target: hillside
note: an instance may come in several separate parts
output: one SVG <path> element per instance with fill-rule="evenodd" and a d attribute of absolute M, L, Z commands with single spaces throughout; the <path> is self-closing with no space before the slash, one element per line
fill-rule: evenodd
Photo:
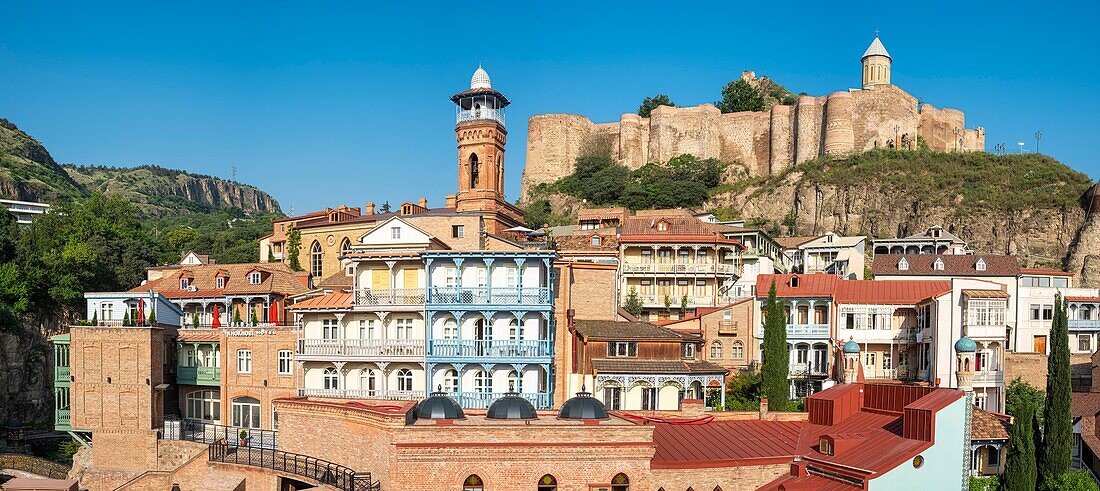
<path fill-rule="evenodd" d="M 281 213 L 278 202 L 266 193 L 254 187 L 218 178 L 148 165 L 131 168 L 61 165 L 57 164 L 42 144 L 6 119 L 0 119 L 0 198 L 30 201 L 58 202 L 87 195 L 96 191 L 117 195 L 134 203 L 144 216 L 162 216 L 193 213 L 207 213 L 227 208 L 238 208 L 247 213 Z"/>

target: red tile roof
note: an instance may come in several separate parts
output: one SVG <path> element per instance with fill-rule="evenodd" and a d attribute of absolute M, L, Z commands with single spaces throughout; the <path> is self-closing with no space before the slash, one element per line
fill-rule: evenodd
<path fill-rule="evenodd" d="M 802 245 L 822 237 L 823 236 L 805 236 L 783 237 L 775 237 L 774 240 L 784 249 L 795 249 Z"/>
<path fill-rule="evenodd" d="M 277 294 L 287 296 L 303 293 L 309 290 L 297 275 L 305 273 L 295 273 L 284 263 L 240 263 L 242 264 L 191 265 L 179 270 L 167 270 L 162 278 L 146 282 L 145 284 L 132 288 L 129 292 L 145 292 L 151 289 L 170 299 L 207 298 L 216 298 L 228 295 L 263 294 Z M 262 273 L 260 284 L 251 284 L 248 280 L 248 273 L 257 269 Z M 188 283 L 195 291 L 181 288 L 181 277 L 191 278 Z M 218 289 L 216 281 L 217 276 L 226 276 L 223 287 Z"/>
<path fill-rule="evenodd" d="M 1066 296 L 1066 300 L 1069 302 L 1083 302 L 1087 303 L 1092 302 L 1100 302 L 1100 297 L 1078 296 Z"/>
<path fill-rule="evenodd" d="M 837 303 L 852 304 L 905 305 L 915 304 L 923 300 L 941 295 L 951 291 L 952 286 L 950 281 L 939 280 L 919 281 L 895 280 L 845 280 L 836 282 L 836 287 L 834 299 Z"/>
<path fill-rule="evenodd" d="M 1028 268 L 1020 268 L 1020 274 L 1031 275 L 1065 276 L 1070 277 L 1075 276 L 1075 273 L 1062 271 L 1057 269 L 1045 268 L 1032 267 Z"/>
<path fill-rule="evenodd" d="M 1017 258 L 1013 256 L 997 255 L 917 255 L 879 254 L 874 257 L 872 264 L 872 275 L 877 276 L 883 275 L 904 276 L 977 276 L 988 277 L 992 276 L 1009 277 L 1018 276 L 1021 270 Z M 976 270 L 976 264 L 979 259 L 984 259 L 987 268 L 983 271 Z M 908 270 L 900 270 L 897 265 L 903 256 L 908 264 Z M 944 269 L 938 271 L 932 267 L 938 257 L 944 264 Z"/>
<path fill-rule="evenodd" d="M 740 246 L 743 250 L 744 246 L 738 241 L 725 238 L 720 231 L 711 224 L 690 216 L 664 216 L 642 217 L 635 216 L 625 219 L 622 224 L 619 239 L 621 243 L 683 242 L 688 243 L 719 243 Z M 662 223 L 667 224 L 667 228 L 660 231 L 658 226 Z"/>
<path fill-rule="evenodd" d="M 795 456 L 799 435 L 806 423 L 802 421 L 789 422 L 767 421 L 716 421 L 705 424 L 654 424 L 653 440 L 656 446 L 656 451 L 651 461 L 651 467 L 655 469 L 667 469 L 701 467 L 725 467 L 787 462 Z"/>
<path fill-rule="evenodd" d="M 839 280 L 835 275 L 823 274 L 762 274 L 758 276 L 756 286 L 757 298 L 767 298 L 772 282 L 775 282 L 777 290 L 777 298 L 831 297 L 835 293 L 836 284 Z M 798 277 L 798 286 L 792 286 L 794 277 Z"/>
<path fill-rule="evenodd" d="M 1009 440 L 1008 424 L 1010 417 L 1007 415 L 989 412 L 975 406 L 972 409 L 972 431 L 971 436 L 972 440 Z"/>

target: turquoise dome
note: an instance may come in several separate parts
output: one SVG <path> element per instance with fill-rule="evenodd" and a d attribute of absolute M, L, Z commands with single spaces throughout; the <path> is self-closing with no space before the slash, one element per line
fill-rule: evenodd
<path fill-rule="evenodd" d="M 848 340 L 850 341 L 845 342 L 843 346 L 843 353 L 860 353 L 860 345 L 853 340 Z"/>
<path fill-rule="evenodd" d="M 975 342 L 971 339 L 964 336 L 957 341 L 954 345 L 955 352 L 976 352 L 977 347 Z"/>

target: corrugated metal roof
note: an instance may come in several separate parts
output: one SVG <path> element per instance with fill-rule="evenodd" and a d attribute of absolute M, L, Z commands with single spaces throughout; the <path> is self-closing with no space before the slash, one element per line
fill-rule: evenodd
<path fill-rule="evenodd" d="M 972 298 L 995 298 L 1006 299 L 1009 297 L 1008 293 L 1002 290 L 990 290 L 968 289 L 963 289 L 962 294 L 967 297 Z"/>
<path fill-rule="evenodd" d="M 840 280 L 834 275 L 819 273 L 817 274 L 762 274 L 758 276 L 756 286 L 757 298 L 767 298 L 772 282 L 775 281 L 778 298 L 832 297 L 836 283 Z M 796 277 L 798 278 L 797 285 L 791 280 Z"/>
<path fill-rule="evenodd" d="M 717 467 L 715 461 L 724 462 L 728 465 L 749 465 L 753 459 L 793 458 L 796 454 L 799 433 L 807 423 L 803 422 L 752 421 L 724 421 L 698 425 L 654 424 L 653 440 L 657 448 L 651 462 L 652 468 L 665 468 L 686 467 L 693 463 L 705 463 L 709 467 Z"/>
<path fill-rule="evenodd" d="M 337 308 L 349 308 L 351 305 L 352 296 L 351 292 L 341 290 L 315 297 L 310 298 L 296 303 L 288 308 L 288 310 L 332 309 Z"/>
<path fill-rule="evenodd" d="M 944 280 L 914 281 L 898 280 L 846 280 L 836 282 L 835 300 L 839 303 L 854 304 L 905 305 L 914 304 L 926 299 L 951 291 L 951 282 Z"/>

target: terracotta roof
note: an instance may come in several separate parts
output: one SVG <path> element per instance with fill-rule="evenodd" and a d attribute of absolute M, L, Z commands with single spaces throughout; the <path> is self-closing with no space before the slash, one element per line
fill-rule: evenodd
<path fill-rule="evenodd" d="M 679 323 L 693 321 L 707 315 L 724 310 L 744 302 L 753 300 L 751 297 L 746 297 L 729 304 L 715 307 L 702 307 L 696 308 L 696 313 L 693 314 L 681 319 L 675 320 L 671 319 L 662 321 L 655 322 L 655 325 L 662 326 L 671 326 Z"/>
<path fill-rule="evenodd" d="M 972 429 L 971 440 L 1005 440 L 1009 439 L 1008 424 L 1010 417 L 1006 415 L 988 412 L 975 406 L 972 409 Z"/>
<path fill-rule="evenodd" d="M 1006 299 L 1010 297 L 1007 292 L 1002 290 L 992 290 L 970 289 L 963 289 L 962 294 L 967 297 L 972 298 L 984 299 L 995 298 Z"/>
<path fill-rule="evenodd" d="M 577 333 L 586 338 L 601 339 L 613 339 L 617 340 L 628 339 L 665 340 L 698 339 L 694 336 L 680 333 L 669 329 L 644 322 L 623 322 L 608 320 L 574 320 L 574 327 Z"/>
<path fill-rule="evenodd" d="M 620 232 L 620 242 L 691 242 L 724 243 L 743 247 L 738 241 L 726 238 L 712 225 L 691 216 L 660 216 L 642 217 L 637 216 L 624 219 Z M 663 230 L 658 229 L 660 223 L 667 223 L 667 229 Z"/>
<path fill-rule="evenodd" d="M 804 236 L 782 237 L 775 237 L 774 239 L 783 249 L 795 249 L 804 244 L 822 237 L 823 236 Z"/>
<path fill-rule="evenodd" d="M 906 305 L 915 304 L 923 300 L 949 292 L 952 288 L 951 282 L 942 280 L 913 281 L 903 280 L 845 280 L 835 282 L 836 288 L 833 299 L 838 303 L 853 304 Z"/>
<path fill-rule="evenodd" d="M 349 308 L 352 303 L 352 293 L 341 290 L 330 293 L 310 298 L 300 301 L 289 307 L 287 310 L 295 311 L 299 310 L 330 309 Z"/>
<path fill-rule="evenodd" d="M 185 269 L 173 272 L 167 271 L 164 277 L 133 288 L 129 292 L 144 292 L 151 289 L 170 299 L 203 298 L 214 298 L 229 295 L 260 294 L 269 294 L 292 295 L 306 292 L 308 289 L 295 272 L 284 263 L 240 263 L 242 264 L 190 265 Z M 258 269 L 262 274 L 260 284 L 252 284 L 247 280 L 248 272 Z M 180 276 L 190 277 L 189 286 L 195 286 L 195 291 L 181 288 Z M 217 288 L 216 279 L 218 275 L 227 276 L 223 288 Z"/>
<path fill-rule="evenodd" d="M 757 277 L 756 289 L 758 298 L 767 298 L 772 282 L 776 284 L 778 298 L 830 297 L 835 293 L 837 281 L 841 281 L 835 275 L 819 273 L 820 274 L 762 274 Z M 792 286 L 794 277 L 798 277 L 797 286 Z"/>
<path fill-rule="evenodd" d="M 1100 297 L 1078 296 L 1066 296 L 1066 300 L 1070 302 L 1100 302 Z"/>
<path fill-rule="evenodd" d="M 1063 271 L 1055 269 L 1047 268 L 1029 267 L 1029 268 L 1020 268 L 1020 274 L 1025 275 L 1038 275 L 1061 276 L 1071 277 L 1075 276 L 1075 273 Z"/>
<path fill-rule="evenodd" d="M 1098 412 L 1100 412 L 1100 392 L 1073 392 L 1071 396 L 1071 415 L 1073 418 L 1084 417 L 1092 418 Z"/>
<path fill-rule="evenodd" d="M 324 279 L 315 285 L 316 287 L 328 290 L 337 290 L 345 288 L 351 289 L 354 285 L 353 278 L 347 275 L 342 269 Z"/>
<path fill-rule="evenodd" d="M 996 255 L 915 255 L 881 254 L 875 256 L 872 263 L 872 272 L 874 276 L 885 275 L 900 276 L 1005 276 L 1013 277 L 1019 275 L 1020 269 L 1017 258 L 1013 256 Z M 903 256 L 908 264 L 908 270 L 898 270 L 898 263 Z M 975 265 L 980 258 L 986 262 L 986 270 L 978 271 Z M 934 269 L 933 265 L 937 259 L 941 259 L 945 267 L 941 270 Z"/>
<path fill-rule="evenodd" d="M 782 464 L 795 455 L 800 431 L 807 423 L 803 421 L 782 422 L 774 421 L 715 421 L 705 424 L 654 424 L 653 440 L 656 448 L 650 467 L 658 469 L 701 467 L 714 467 L 761 464 L 776 459 Z"/>
<path fill-rule="evenodd" d="M 612 207 L 608 208 L 591 208 L 581 209 L 577 211 L 578 221 L 589 220 L 599 220 L 617 218 L 624 219 L 629 213 L 626 208 L 618 207 Z"/>
<path fill-rule="evenodd" d="M 709 361 L 643 359 L 631 358 L 599 358 L 591 360 L 591 364 L 597 373 L 603 372 L 612 373 L 674 374 L 709 373 L 716 373 L 725 374 L 729 370 Z"/>

